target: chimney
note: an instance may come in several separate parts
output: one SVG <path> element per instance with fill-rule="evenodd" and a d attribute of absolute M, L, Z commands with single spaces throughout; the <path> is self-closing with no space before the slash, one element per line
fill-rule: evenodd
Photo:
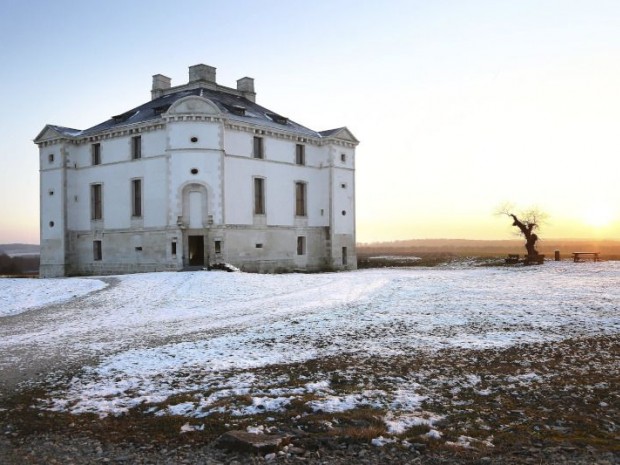
<path fill-rule="evenodd" d="M 217 68 L 202 64 L 197 64 L 189 67 L 189 82 L 204 81 L 210 82 L 216 84 L 216 69 Z"/>
<path fill-rule="evenodd" d="M 244 77 L 237 80 L 237 90 L 240 91 L 245 98 L 253 102 L 256 100 L 256 95 L 254 87 L 254 79 L 249 77 Z"/>
<path fill-rule="evenodd" d="M 163 91 L 171 88 L 171 78 L 168 77 L 161 74 L 153 75 L 152 94 L 152 99 L 158 98 L 163 95 Z"/>

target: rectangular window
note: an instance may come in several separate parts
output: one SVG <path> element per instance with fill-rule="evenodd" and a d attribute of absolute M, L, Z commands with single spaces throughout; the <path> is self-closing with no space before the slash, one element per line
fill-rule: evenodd
<path fill-rule="evenodd" d="M 99 143 L 95 143 L 91 145 L 92 166 L 93 165 L 97 165 L 101 164 L 101 144 Z"/>
<path fill-rule="evenodd" d="M 307 216 L 306 199 L 306 183 L 302 182 L 296 182 L 295 185 L 296 196 L 296 200 L 295 215 L 298 216 Z"/>
<path fill-rule="evenodd" d="M 135 179 L 131 181 L 132 185 L 132 217 L 142 217 L 142 184 L 141 179 Z"/>
<path fill-rule="evenodd" d="M 306 238 L 303 236 L 298 236 L 297 239 L 297 255 L 305 255 L 306 253 Z"/>
<path fill-rule="evenodd" d="M 299 165 L 305 165 L 305 146 L 301 144 L 296 144 L 296 164 Z"/>
<path fill-rule="evenodd" d="M 346 162 L 346 155 L 345 153 L 341 153 L 341 162 L 344 162 L 342 163 Z"/>
<path fill-rule="evenodd" d="M 49 154 L 48 157 L 48 161 L 49 163 L 53 163 L 54 161 L 54 154 Z"/>
<path fill-rule="evenodd" d="M 265 214 L 265 207 L 264 178 L 254 178 L 254 215 L 261 215 Z"/>
<path fill-rule="evenodd" d="M 132 159 L 140 159 L 142 154 L 142 145 L 141 136 L 134 136 L 131 140 Z"/>
<path fill-rule="evenodd" d="M 177 242 L 172 242 L 171 245 L 171 254 L 174 256 L 176 256 L 177 252 Z"/>
<path fill-rule="evenodd" d="M 102 219 L 102 184 L 91 184 L 91 220 L 98 220 Z"/>
<path fill-rule="evenodd" d="M 255 136 L 253 140 L 253 158 L 263 159 L 264 157 L 264 142 L 262 137 Z"/>
<path fill-rule="evenodd" d="M 348 263 L 347 251 L 347 247 L 342 247 L 342 265 L 346 266 Z"/>
<path fill-rule="evenodd" d="M 214 240 L 214 245 L 215 253 L 217 254 L 221 254 L 221 242 L 220 240 L 216 240 L 215 242 Z"/>
<path fill-rule="evenodd" d="M 100 240 L 97 240 L 93 241 L 93 260 L 98 261 L 102 260 L 102 241 Z"/>

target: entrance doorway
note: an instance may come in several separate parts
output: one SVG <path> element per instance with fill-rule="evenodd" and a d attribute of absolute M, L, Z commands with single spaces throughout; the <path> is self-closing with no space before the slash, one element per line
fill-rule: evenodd
<path fill-rule="evenodd" d="M 200 235 L 189 235 L 188 238 L 188 246 L 189 266 L 204 266 L 205 262 L 204 255 L 204 236 Z"/>

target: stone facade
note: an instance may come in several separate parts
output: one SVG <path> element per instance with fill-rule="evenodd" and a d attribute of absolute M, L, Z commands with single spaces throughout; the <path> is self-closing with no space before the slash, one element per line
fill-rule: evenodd
<path fill-rule="evenodd" d="M 267 272 L 336 270 L 355 269 L 355 149 L 358 142 L 346 127 L 317 133 L 257 104 L 253 78 L 238 79 L 236 90 L 216 83 L 214 67 L 199 65 L 190 67 L 189 83 L 172 88 L 170 79 L 160 74 L 153 76 L 152 101 L 84 131 L 48 124 L 35 139 L 40 151 L 41 277 L 175 270 L 226 262 L 248 271 Z"/>

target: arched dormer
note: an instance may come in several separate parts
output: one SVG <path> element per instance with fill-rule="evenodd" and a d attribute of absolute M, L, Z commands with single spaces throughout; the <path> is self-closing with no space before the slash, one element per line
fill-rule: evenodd
<path fill-rule="evenodd" d="M 169 143 L 168 150 L 187 150 L 191 151 L 200 150 L 222 150 L 222 113 L 214 102 L 204 97 L 191 95 L 181 98 L 174 102 L 163 116 L 167 126 Z"/>
<path fill-rule="evenodd" d="M 210 100 L 206 98 L 198 96 L 187 96 L 175 101 L 170 107 L 166 113 L 166 116 L 173 117 L 171 116 L 192 115 L 209 115 L 218 116 L 222 113 L 216 105 Z"/>

